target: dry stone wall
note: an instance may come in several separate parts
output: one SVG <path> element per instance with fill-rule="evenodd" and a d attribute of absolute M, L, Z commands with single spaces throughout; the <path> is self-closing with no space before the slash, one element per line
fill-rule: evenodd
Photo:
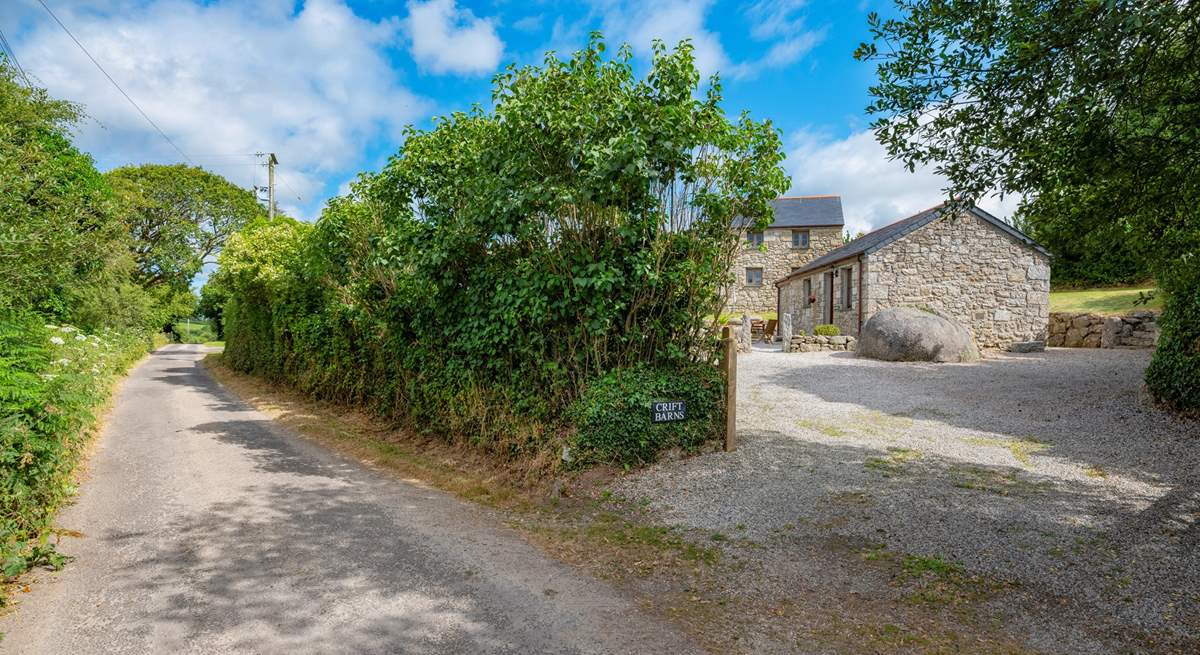
<path fill-rule="evenodd" d="M 1122 316 L 1107 316 L 1085 313 L 1052 313 L 1049 317 L 1047 345 L 1053 347 L 1100 348 L 1151 348 L 1156 345 L 1159 333 L 1156 313 L 1148 311 L 1141 311 Z"/>
<path fill-rule="evenodd" d="M 852 336 L 816 336 L 794 335 L 784 343 L 784 352 L 848 351 L 855 350 L 857 339 Z"/>
<path fill-rule="evenodd" d="M 1045 341 L 1048 319 L 1050 265 L 1048 257 L 1026 245 L 1001 229 L 970 213 L 940 218 L 867 256 L 864 291 L 864 321 L 878 310 L 889 307 L 924 307 L 937 311 L 970 328 L 978 346 L 985 348 L 1006 348 L 1013 342 Z"/>
<path fill-rule="evenodd" d="M 792 248 L 792 228 L 770 228 L 764 231 L 762 246 L 748 244 L 743 235 L 743 243 L 733 265 L 732 275 L 736 277 L 725 312 L 739 314 L 744 312 L 754 315 L 776 311 L 777 294 L 774 283 L 789 274 L 794 269 L 842 245 L 842 231 L 840 226 L 828 227 L 796 228 L 809 230 L 809 248 Z M 746 285 L 746 268 L 762 268 L 762 285 Z"/>

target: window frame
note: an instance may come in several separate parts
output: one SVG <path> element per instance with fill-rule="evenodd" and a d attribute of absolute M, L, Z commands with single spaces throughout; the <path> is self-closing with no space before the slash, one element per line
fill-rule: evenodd
<path fill-rule="evenodd" d="M 761 247 L 765 241 L 765 231 L 759 230 L 755 230 L 753 231 L 747 231 L 747 245 L 750 247 Z"/>
<path fill-rule="evenodd" d="M 764 271 L 763 267 L 745 267 L 744 283 L 748 286 L 763 286 Z M 751 282 L 751 271 L 756 271 L 758 275 L 758 282 Z"/>
<path fill-rule="evenodd" d="M 806 250 L 811 248 L 811 231 L 807 229 L 793 229 L 791 232 L 791 248 L 798 249 Z M 799 235 L 803 235 L 803 244 L 801 245 L 797 243 L 797 238 Z"/>
<path fill-rule="evenodd" d="M 802 290 L 804 301 L 806 306 L 815 304 L 815 299 L 813 293 L 812 277 L 805 277 L 802 281 Z"/>

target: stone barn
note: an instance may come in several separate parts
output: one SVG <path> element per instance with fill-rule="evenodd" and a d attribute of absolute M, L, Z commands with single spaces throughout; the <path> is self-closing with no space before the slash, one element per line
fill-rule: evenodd
<path fill-rule="evenodd" d="M 1048 323 L 1050 255 L 1044 248 L 1015 228 L 975 206 L 955 213 L 940 205 L 871 232 L 812 261 L 776 281 L 778 310 L 784 342 L 794 333 L 811 334 L 815 324 L 836 324 L 843 334 L 857 336 L 864 322 L 879 310 L 891 307 L 913 307 L 931 310 L 955 320 L 970 329 L 979 348 L 1006 348 L 1016 342 L 1045 341 Z"/>
<path fill-rule="evenodd" d="M 730 289 L 725 311 L 738 314 L 747 313 L 752 315 L 776 310 L 776 291 L 772 283 L 818 257 L 842 245 L 842 231 L 844 222 L 840 197 L 832 195 L 781 197 L 773 201 L 774 220 L 764 231 L 749 231 L 745 229 L 745 222 L 739 219 L 735 224 L 735 229 L 744 232 L 744 241 L 733 264 L 734 284 Z"/>

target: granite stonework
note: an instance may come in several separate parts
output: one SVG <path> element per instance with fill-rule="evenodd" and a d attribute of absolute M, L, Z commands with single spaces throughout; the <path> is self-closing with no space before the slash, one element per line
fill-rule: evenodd
<path fill-rule="evenodd" d="M 810 332 L 815 324 L 832 322 L 845 334 L 858 336 L 861 324 L 882 309 L 893 307 L 915 307 L 937 312 L 969 328 L 978 348 L 1007 348 L 1014 342 L 1045 341 L 1048 321 L 1050 265 L 1046 254 L 969 211 L 944 215 L 874 250 L 815 270 L 807 275 L 786 280 L 778 287 L 781 311 L 793 314 L 794 330 Z M 807 278 L 812 291 L 805 296 Z"/>
<path fill-rule="evenodd" d="M 824 336 L 816 335 L 812 336 L 797 334 L 784 341 L 783 346 L 784 352 L 808 352 L 831 351 L 855 351 L 857 341 L 855 337 L 849 336 Z"/>
<path fill-rule="evenodd" d="M 1148 311 L 1140 311 L 1122 316 L 1109 316 L 1085 313 L 1053 313 L 1049 315 L 1047 346 L 1054 347 L 1099 348 L 1153 348 L 1157 343 L 1159 332 L 1156 313 Z"/>
<path fill-rule="evenodd" d="M 777 298 L 774 283 L 789 274 L 793 270 L 834 249 L 843 245 L 841 225 L 828 227 L 770 228 L 763 231 L 763 245 L 752 245 L 743 233 L 741 248 L 733 263 L 732 274 L 736 277 L 725 312 L 739 314 L 744 312 L 756 315 L 766 312 L 775 312 Z M 792 230 L 809 232 L 809 246 L 805 248 L 792 247 Z M 762 268 L 762 284 L 747 285 L 747 268 Z"/>

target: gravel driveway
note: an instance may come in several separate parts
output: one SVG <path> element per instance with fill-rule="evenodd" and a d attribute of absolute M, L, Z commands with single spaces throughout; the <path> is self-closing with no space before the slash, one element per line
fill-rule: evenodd
<path fill-rule="evenodd" d="M 806 554 L 773 537 L 786 530 L 850 538 L 893 552 L 945 560 L 1008 585 L 1006 627 L 1032 648 L 1053 652 L 1108 652 L 1127 647 L 1132 633 L 1139 649 L 1175 651 L 1200 645 L 1200 423 L 1174 418 L 1146 404 L 1139 389 L 1149 351 L 1053 349 L 1043 353 L 996 356 L 974 364 L 896 364 L 857 359 L 852 353 L 785 353 L 757 351 L 739 358 L 739 450 L 666 462 L 624 480 L 622 493 L 645 500 L 661 520 L 694 529 L 742 535 L 766 545 L 768 568 L 786 569 Z"/>

